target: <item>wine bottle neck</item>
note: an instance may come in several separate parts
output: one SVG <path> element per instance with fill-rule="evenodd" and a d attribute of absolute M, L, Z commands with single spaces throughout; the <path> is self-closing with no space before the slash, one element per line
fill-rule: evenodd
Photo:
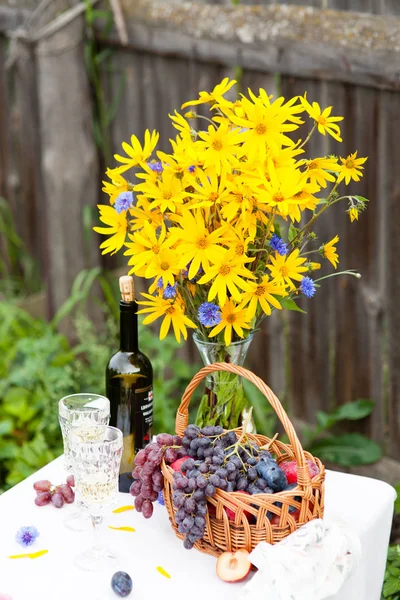
<path fill-rule="evenodd" d="M 120 350 L 124 352 L 133 352 L 138 351 L 138 329 L 137 312 L 138 308 L 136 302 L 130 302 L 120 301 Z"/>

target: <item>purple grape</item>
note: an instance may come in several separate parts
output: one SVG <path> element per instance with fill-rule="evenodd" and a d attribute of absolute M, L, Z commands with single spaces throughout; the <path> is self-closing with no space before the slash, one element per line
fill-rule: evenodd
<path fill-rule="evenodd" d="M 140 494 L 142 487 L 142 482 L 138 480 L 132 483 L 129 490 L 130 494 L 134 496 L 138 496 Z"/>
<path fill-rule="evenodd" d="M 38 481 L 33 484 L 33 488 L 38 492 L 49 492 L 52 486 L 51 482 L 47 480 L 41 480 L 39 481 Z"/>
<path fill-rule="evenodd" d="M 52 495 L 51 500 L 52 504 L 57 508 L 61 508 L 64 504 L 64 500 L 63 495 L 59 492 L 57 491 Z"/>
<path fill-rule="evenodd" d="M 143 502 L 142 509 L 142 513 L 145 519 L 150 519 L 153 513 L 153 505 L 150 500 L 147 500 L 147 499 Z"/>
<path fill-rule="evenodd" d="M 71 487 L 67 484 L 64 484 L 59 487 L 59 491 L 62 495 L 64 500 L 67 504 L 73 503 L 75 498 L 75 496 L 74 492 Z"/>
<path fill-rule="evenodd" d="M 142 471 L 142 467 L 140 466 L 136 466 L 133 471 L 132 473 L 132 477 L 135 479 L 138 479 L 140 476 Z"/>
<path fill-rule="evenodd" d="M 173 448 L 168 447 L 165 451 L 164 456 L 165 461 L 169 464 L 172 464 L 176 459 L 177 461 L 177 450 Z"/>
<path fill-rule="evenodd" d="M 189 498 L 186 499 L 184 505 L 185 511 L 190 514 L 190 513 L 194 513 L 196 510 L 196 503 L 194 499 L 189 497 Z"/>
<path fill-rule="evenodd" d="M 138 466 L 143 466 L 145 463 L 147 459 L 147 454 L 145 449 L 142 449 L 136 454 L 135 459 L 135 464 Z"/>
<path fill-rule="evenodd" d="M 142 495 L 140 493 L 139 495 L 135 497 L 135 502 L 134 500 L 135 508 L 138 512 L 141 512 L 144 501 L 144 499 Z"/>
<path fill-rule="evenodd" d="M 196 502 L 205 500 L 205 494 L 204 489 L 196 489 L 193 494 L 193 498 Z"/>
<path fill-rule="evenodd" d="M 75 482 L 74 475 L 69 475 L 66 480 L 66 483 L 71 487 L 75 487 Z"/>
<path fill-rule="evenodd" d="M 185 502 L 185 498 L 184 493 L 180 490 L 175 490 L 173 493 L 173 503 L 175 507 L 179 509 L 184 503 Z"/>
<path fill-rule="evenodd" d="M 157 435 L 156 439 L 158 444 L 162 446 L 170 446 L 174 444 L 173 436 L 169 434 L 165 433 L 162 433 Z"/>
<path fill-rule="evenodd" d="M 51 499 L 51 494 L 48 492 L 39 492 L 36 497 L 35 500 L 35 504 L 38 506 L 44 506 L 50 503 Z"/>
<path fill-rule="evenodd" d="M 184 545 L 184 548 L 189 550 L 193 548 L 194 544 L 194 543 L 189 540 L 188 537 L 185 537 L 183 545 Z"/>
<path fill-rule="evenodd" d="M 119 571 L 114 574 L 111 581 L 111 587 L 118 597 L 127 597 L 131 593 L 132 589 L 132 580 L 130 576 L 125 572 Z"/>
<path fill-rule="evenodd" d="M 163 484 L 164 479 L 163 475 L 161 471 L 157 471 L 153 473 L 152 478 L 153 483 L 157 485 Z"/>
<path fill-rule="evenodd" d="M 180 446 L 182 445 L 182 438 L 180 436 L 176 435 L 174 435 L 173 438 L 173 445 Z"/>
<path fill-rule="evenodd" d="M 194 524 L 194 518 L 190 516 L 187 516 L 183 521 L 182 525 L 184 530 L 187 534 L 190 531 Z"/>
<path fill-rule="evenodd" d="M 205 489 L 205 492 L 206 496 L 211 497 L 213 497 L 214 496 L 216 491 L 215 487 L 211 484 L 208 484 Z"/>

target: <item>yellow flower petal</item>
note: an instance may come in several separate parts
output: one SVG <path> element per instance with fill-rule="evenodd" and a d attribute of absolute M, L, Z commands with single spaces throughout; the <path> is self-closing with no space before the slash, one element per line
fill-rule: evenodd
<path fill-rule="evenodd" d="M 164 569 L 160 566 L 157 566 L 156 569 L 160 574 L 169 579 L 171 578 L 171 575 Z"/>
<path fill-rule="evenodd" d="M 132 527 L 128 526 L 115 527 L 113 526 L 108 526 L 108 528 L 116 531 L 133 532 L 137 531 Z"/>
<path fill-rule="evenodd" d="M 122 506 L 114 510 L 113 509 L 113 513 L 120 513 L 132 510 L 135 510 L 135 507 L 132 505 L 125 505 L 127 506 Z"/>
<path fill-rule="evenodd" d="M 32 553 L 28 553 L 15 555 L 10 555 L 9 558 L 11 559 L 15 559 L 26 558 L 35 559 L 44 555 L 48 553 L 48 550 L 43 550 Z"/>

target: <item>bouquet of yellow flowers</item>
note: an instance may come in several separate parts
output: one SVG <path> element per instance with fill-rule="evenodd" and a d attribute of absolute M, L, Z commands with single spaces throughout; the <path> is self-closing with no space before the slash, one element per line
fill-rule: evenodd
<path fill-rule="evenodd" d="M 145 325 L 161 318 L 160 339 L 164 338 L 172 327 L 177 340 L 187 339 L 187 328 L 194 328 L 196 340 L 204 344 L 215 343 L 220 350 L 212 359 L 224 360 L 231 347 L 247 338 L 274 309 L 299 310 L 295 301 L 299 294 L 311 299 L 323 277 L 316 279 L 311 276 L 322 264 L 311 259 L 313 254 L 319 255 L 337 268 L 338 258 L 336 247 L 339 237 L 318 245 L 312 227 L 320 215 L 333 205 L 344 202 L 351 221 L 356 221 L 368 202 L 361 196 L 340 195 L 338 189 L 342 182 L 359 181 L 366 158 L 358 158 L 356 152 L 344 158 L 333 156 L 304 158 L 305 146 L 314 131 L 342 142 L 339 124 L 343 117 L 331 116 L 332 106 L 322 110 L 316 101 L 310 104 L 306 95 L 285 100 L 282 96 L 274 100 L 261 88 L 256 96 L 251 90 L 234 102 L 223 97 L 237 83 L 226 78 L 210 92 L 200 92 L 199 99 L 183 104 L 182 109 L 201 104 L 209 105 L 209 117 L 196 114 L 193 109 L 183 115 L 176 112 L 169 116 L 178 134 L 171 142 L 171 153 L 155 151 L 160 134 L 146 130 L 143 144 L 132 134 L 130 143 L 121 144 L 125 155 L 114 155 L 120 166 L 108 170 L 103 190 L 109 197 L 110 205 L 99 205 L 100 219 L 107 227 L 94 227 L 96 232 L 109 236 L 100 246 L 104 253 L 114 253 L 124 248 L 129 260 L 130 272 L 149 281 L 148 291 L 140 302 Z M 311 130 L 303 141 L 295 133 L 304 123 L 301 117 L 305 112 L 313 121 Z M 210 411 L 204 408 L 200 422 L 213 422 Z M 124 176 L 129 169 L 134 169 L 137 181 L 131 182 Z M 232 405 L 222 401 L 224 414 L 232 413 Z M 193 124 L 204 121 L 206 129 L 197 131 Z M 236 398 L 237 414 L 245 400 Z M 348 274 L 359 275 L 353 271 L 343 271 Z"/>

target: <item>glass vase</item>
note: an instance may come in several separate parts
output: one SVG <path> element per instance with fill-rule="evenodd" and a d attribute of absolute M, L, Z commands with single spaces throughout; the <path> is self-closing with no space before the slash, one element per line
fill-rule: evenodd
<path fill-rule="evenodd" d="M 236 374 L 220 371 L 216 371 L 205 378 L 205 390 L 198 409 L 196 423 L 200 428 L 209 425 L 219 425 L 226 429 L 234 429 L 241 426 L 249 412 L 250 406 L 244 392 L 242 378 Z M 219 362 L 225 362 L 243 366 L 248 350 L 255 334 L 251 332 L 248 337 L 244 339 L 226 346 L 217 342 L 204 341 L 195 333 L 193 338 L 205 366 Z M 255 422 L 251 419 L 247 431 L 255 434 Z"/>

